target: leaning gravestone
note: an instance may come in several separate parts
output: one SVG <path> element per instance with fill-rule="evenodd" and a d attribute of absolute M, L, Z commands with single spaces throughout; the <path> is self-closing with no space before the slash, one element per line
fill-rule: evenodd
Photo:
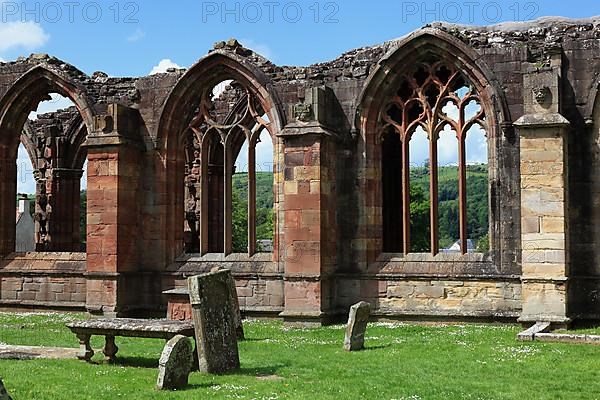
<path fill-rule="evenodd" d="M 231 274 L 229 270 L 222 270 L 198 276 L 190 277 L 188 281 L 189 293 L 195 331 L 199 364 L 199 371 L 207 373 L 222 373 L 237 369 L 240 367 L 236 333 L 235 317 L 232 311 L 232 300 L 230 288 Z"/>
<path fill-rule="evenodd" d="M 228 285 L 229 293 L 236 330 L 237 340 L 244 340 L 245 338 L 243 327 L 242 319 L 236 287 L 235 282 L 233 275 L 229 272 Z M 211 270 L 211 272 L 216 272 L 226 270 L 220 267 L 216 267 Z"/>
<path fill-rule="evenodd" d="M 186 337 L 182 335 L 177 335 L 167 342 L 160 358 L 159 365 L 159 373 L 156 387 L 160 390 L 172 390 L 182 388 L 188 384 L 188 379 L 193 363 L 193 348 L 190 340 Z"/>
<path fill-rule="evenodd" d="M 363 349 L 366 329 L 370 313 L 370 304 L 364 301 L 356 304 L 351 307 L 345 335 L 344 346 L 344 350 L 349 351 L 354 351 Z"/>
<path fill-rule="evenodd" d="M 1 379 L 0 380 L 0 400 L 12 400 L 12 399 L 7 392 Z"/>

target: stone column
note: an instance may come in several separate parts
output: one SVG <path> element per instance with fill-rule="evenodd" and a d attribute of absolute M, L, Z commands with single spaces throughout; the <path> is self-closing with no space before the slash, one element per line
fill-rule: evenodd
<path fill-rule="evenodd" d="M 559 112 L 559 68 L 555 68 L 544 71 L 533 71 L 524 76 L 525 115 L 516 122 L 520 137 L 521 208 L 522 252 L 522 298 L 523 309 L 519 321 L 523 323 L 550 322 L 557 326 L 566 326 L 570 321 L 568 314 L 567 289 L 569 279 L 568 224 L 567 214 L 568 206 L 567 141 L 569 123 Z"/>
<path fill-rule="evenodd" d="M 80 219 L 80 185 L 83 172 L 82 170 L 56 168 L 52 170 L 52 180 L 50 183 L 51 191 L 49 194 L 52 199 L 52 215 L 48 227 L 50 236 L 52 241 L 50 245 L 52 251 L 69 252 L 77 252 L 81 251 Z"/>
<path fill-rule="evenodd" d="M 135 287 L 136 279 L 130 274 L 138 269 L 137 261 L 138 253 L 137 243 L 138 217 L 138 196 L 141 146 L 136 140 L 137 116 L 135 111 L 119 105 L 110 104 L 106 115 L 95 119 L 96 129 L 94 133 L 89 135 L 86 144 L 88 151 L 88 194 L 87 217 L 87 305 L 88 311 L 110 315 L 123 313 L 139 293 L 139 288 Z"/>
<path fill-rule="evenodd" d="M 333 185 L 334 181 L 334 159 L 327 156 L 335 153 L 335 142 L 337 135 L 326 127 L 325 116 L 322 112 L 328 91 L 323 88 L 308 89 L 306 103 L 297 105 L 293 111 L 296 121 L 288 125 L 280 135 L 284 140 L 284 198 L 283 202 L 284 214 L 284 233 L 282 246 L 285 272 L 284 281 L 285 309 L 280 315 L 288 322 L 313 323 L 317 324 L 326 323 L 333 312 L 333 272 L 336 247 L 335 204 Z"/>
<path fill-rule="evenodd" d="M 0 256 L 4 256 L 14 252 L 15 248 L 16 200 L 16 196 L 17 186 L 16 182 L 17 176 L 16 152 L 13 154 L 8 146 L 0 145 Z"/>

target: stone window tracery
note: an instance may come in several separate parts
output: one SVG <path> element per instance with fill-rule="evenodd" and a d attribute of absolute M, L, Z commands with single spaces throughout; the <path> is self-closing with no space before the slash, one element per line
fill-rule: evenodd
<path fill-rule="evenodd" d="M 410 146 L 411 138 L 417 133 L 425 133 L 429 144 L 429 190 L 430 208 L 429 219 L 430 251 L 434 255 L 439 253 L 438 192 L 438 142 L 441 131 L 452 131 L 457 137 L 458 169 L 458 187 L 459 237 L 460 250 L 464 255 L 468 249 L 467 219 L 467 167 L 466 144 L 467 135 L 476 127 L 487 130 L 485 114 L 480 98 L 474 87 L 462 73 L 449 63 L 437 60 L 429 63 L 418 63 L 405 74 L 380 114 L 380 131 L 379 136 L 382 146 L 383 222 L 383 242 L 384 252 L 402 252 L 406 254 L 411 252 L 411 169 Z"/>
<path fill-rule="evenodd" d="M 256 214 L 257 210 L 256 147 L 260 140 L 261 133 L 269 130 L 270 124 L 255 94 L 236 81 L 227 80 L 205 90 L 202 94 L 200 103 L 188 127 L 186 137 L 186 178 L 185 209 L 186 251 L 190 253 L 197 252 L 202 254 L 215 253 L 231 254 L 240 251 L 233 245 L 234 225 L 232 198 L 232 178 L 236 171 L 236 161 L 244 150 L 247 161 L 247 183 L 247 227 L 243 230 L 247 237 L 247 251 L 250 256 L 260 251 L 257 247 L 257 233 Z"/>

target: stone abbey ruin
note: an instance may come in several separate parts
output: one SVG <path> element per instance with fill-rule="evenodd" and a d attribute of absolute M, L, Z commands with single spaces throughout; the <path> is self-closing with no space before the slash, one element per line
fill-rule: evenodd
<path fill-rule="evenodd" d="M 280 67 L 234 41 L 220 42 L 191 68 L 138 78 L 116 78 L 97 71 L 91 77 L 57 58 L 38 54 L 0 65 L 0 308 L 82 310 L 111 316 L 165 310 L 163 291 L 186 286 L 186 277 L 224 266 L 234 272 L 241 308 L 245 314 L 278 316 L 290 321 L 326 322 L 346 314 L 349 306 L 362 300 L 369 302 L 374 317 L 545 321 L 564 326 L 575 320 L 600 319 L 600 182 L 595 168 L 600 168 L 600 19 L 574 20 L 556 18 L 484 27 L 432 24 L 394 41 L 345 53 L 334 61 L 305 67 Z M 470 230 L 467 139 L 474 129 L 485 133 L 487 147 L 488 251 L 469 250 Z M 24 145 L 34 167 L 37 186 L 35 210 L 37 252 L 15 253 L 16 156 L 19 145 Z M 451 132 L 457 151 L 456 251 L 445 251 L 440 244 L 439 136 Z M 263 252 L 257 236 L 256 146 L 261 137 L 273 141 L 273 252 Z M 425 250 L 416 252 L 411 167 L 411 139 L 419 133 L 429 145 Z M 248 153 L 246 251 L 240 252 L 233 246 L 232 178 L 236 173 L 235 163 L 241 151 Z M 53 92 L 69 98 L 76 106 L 29 121 L 29 113 Z M 79 186 L 87 159 L 87 251 L 80 252 Z"/>

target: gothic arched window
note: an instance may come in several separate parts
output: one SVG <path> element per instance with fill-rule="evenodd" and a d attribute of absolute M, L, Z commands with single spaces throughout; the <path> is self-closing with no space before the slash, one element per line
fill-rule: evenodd
<path fill-rule="evenodd" d="M 384 252 L 430 252 L 435 255 L 441 249 L 465 253 L 484 248 L 489 239 L 487 235 L 487 177 L 484 184 L 480 178 L 487 175 L 486 119 L 480 98 L 474 87 L 464 75 L 452 65 L 443 61 L 435 60 L 429 63 L 417 63 L 404 75 L 380 114 L 380 137 L 382 145 L 383 242 Z M 471 206 L 469 195 L 480 202 Z M 440 239 L 440 226 L 443 230 L 444 237 Z M 481 203 L 485 203 L 485 210 L 481 210 Z"/>

